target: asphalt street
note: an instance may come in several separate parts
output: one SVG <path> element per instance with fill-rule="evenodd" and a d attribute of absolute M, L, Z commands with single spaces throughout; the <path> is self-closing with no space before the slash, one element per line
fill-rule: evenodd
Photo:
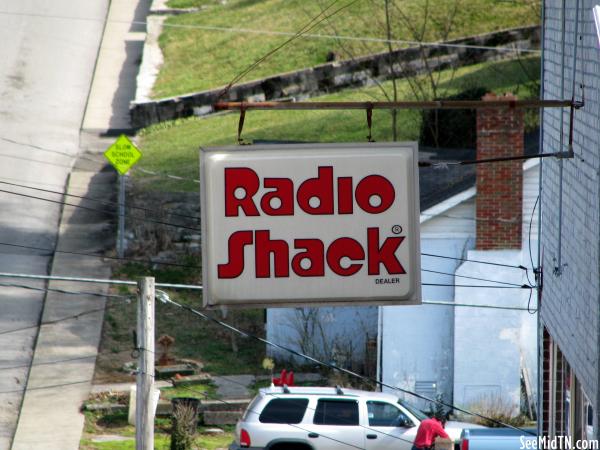
<path fill-rule="evenodd" d="M 108 0 L 52 0 L 0 0 L 0 120 L 0 182 L 16 183 L 64 192 L 68 175 L 79 148 L 79 134 L 108 6 Z M 10 448 L 26 383 L 43 306 L 44 293 L 6 285 L 14 284 L 44 287 L 46 283 L 0 278 L 0 449 Z M 52 261 L 52 252 L 36 253 L 4 244 L 16 244 L 52 249 L 56 243 L 61 207 L 57 204 L 17 195 L 18 193 L 61 201 L 60 196 L 42 193 L 0 183 L 0 272 L 46 274 Z"/>

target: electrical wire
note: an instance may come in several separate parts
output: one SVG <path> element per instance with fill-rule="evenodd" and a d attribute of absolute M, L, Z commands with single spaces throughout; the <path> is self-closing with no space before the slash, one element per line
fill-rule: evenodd
<path fill-rule="evenodd" d="M 129 297 L 120 295 L 106 294 L 102 294 L 94 292 L 76 291 L 71 291 L 62 289 L 54 288 L 42 288 L 26 285 L 17 284 L 0 282 L 0 286 L 5 287 L 10 287 L 19 288 L 37 291 L 48 293 L 49 292 L 65 294 L 70 295 L 78 295 L 93 296 L 107 298 L 125 299 L 129 299 Z M 41 278 L 44 279 L 50 279 L 48 278 Z"/>
<path fill-rule="evenodd" d="M 158 261 L 136 259 L 134 258 L 123 258 L 98 254 L 80 252 L 51 249 L 19 244 L 13 244 L 4 242 L 0 242 L 0 246 L 5 246 L 24 249 L 50 252 L 48 255 L 39 255 L 42 256 L 49 256 L 54 253 L 67 254 L 98 258 L 114 260 L 128 262 L 132 262 L 151 265 L 161 265 L 194 269 L 201 269 L 201 266 L 183 264 Z"/>
<path fill-rule="evenodd" d="M 227 94 L 232 87 L 245 76 L 253 70 L 259 65 L 271 56 L 289 44 L 317 26 L 324 21 L 339 13 L 343 10 L 358 2 L 360 0 L 353 0 L 330 13 L 331 14 L 324 14 L 330 9 L 341 1 L 339 0 L 333 0 L 330 4 L 317 15 L 308 22 L 297 32 L 291 37 L 265 54 L 247 67 L 232 79 L 218 96 L 220 98 Z"/>
<path fill-rule="evenodd" d="M 87 359 L 92 359 L 98 357 L 97 353 L 92 355 L 56 360 L 48 361 L 30 364 L 17 365 L 13 366 L 0 366 L 0 371 L 10 370 L 33 367 L 50 365 L 61 364 L 71 362 L 79 361 Z"/>
<path fill-rule="evenodd" d="M 461 48 L 476 50 L 506 52 L 527 53 L 540 54 L 542 50 L 513 47 L 504 47 L 466 44 L 447 42 L 426 42 L 406 40 L 388 39 L 364 36 L 330 35 L 324 34 L 304 33 L 298 36 L 302 38 L 336 40 L 345 40 L 388 44 L 415 45 L 426 47 L 438 47 Z M 263 30 L 203 25 L 177 24 L 164 23 L 161 25 L 166 28 L 208 31 L 219 31 L 223 32 L 257 34 L 279 36 L 294 36 L 298 33 L 270 30 Z M 104 22 L 104 20 L 92 18 L 69 16 L 64 16 L 33 13 L 26 13 L 15 11 L 0 11 L 0 15 L 43 18 L 48 19 L 99 22 Z M 110 19 L 105 23 L 136 25 L 147 26 L 149 22 L 136 20 L 130 21 Z"/>
<path fill-rule="evenodd" d="M 536 272 L 536 268 L 533 259 L 531 240 L 532 232 L 532 227 L 534 215 L 540 199 L 540 196 L 538 195 L 535 201 L 530 218 L 529 222 L 528 233 L 528 244 L 530 260 L 532 269 Z M 528 278 L 527 276 L 529 284 L 533 284 L 529 281 L 529 276 Z M 537 280 L 533 280 L 536 281 L 537 284 Z"/>
<path fill-rule="evenodd" d="M 517 266 L 501 263 L 477 260 L 454 257 L 442 255 L 438 255 L 429 253 L 421 253 L 421 256 L 425 256 L 446 259 L 455 260 L 464 262 L 468 262 L 481 264 L 494 266 L 510 268 L 519 269 L 527 271 L 527 267 L 521 265 Z"/>
<path fill-rule="evenodd" d="M 519 284 L 501 281 L 482 278 L 463 275 L 459 275 L 446 272 L 420 268 L 422 272 L 433 273 L 442 275 L 446 275 L 455 277 L 475 280 L 479 281 L 490 282 L 517 287 L 521 287 L 524 285 Z"/>
<path fill-rule="evenodd" d="M 28 189 L 36 191 L 77 198 L 99 203 L 108 206 L 119 206 L 118 202 L 111 201 L 87 196 L 84 196 L 57 191 L 47 189 L 39 188 L 33 186 L 3 181 L 0 180 L 0 184 Z M 170 216 L 196 220 L 199 221 L 201 217 L 169 212 L 164 213 L 161 211 L 160 213 L 152 209 L 133 205 L 128 205 L 128 208 L 156 214 L 164 214 Z"/>
<path fill-rule="evenodd" d="M 120 215 L 115 211 L 104 210 L 70 203 L 64 201 L 54 200 L 16 192 L 0 189 L 0 192 L 37 200 L 68 206 L 79 208 L 87 210 L 115 216 Z M 202 231 L 198 228 L 190 227 L 185 225 L 175 224 L 168 222 L 153 219 L 136 217 L 128 214 L 124 216 L 131 220 L 142 222 L 146 222 L 161 225 L 174 227 L 182 229 L 186 229 L 197 232 Z"/>
<path fill-rule="evenodd" d="M 65 387 L 90 383 L 90 384 L 95 380 L 84 380 L 64 383 L 44 386 L 32 387 L 26 387 L 21 389 L 4 391 L 0 391 L 0 395 L 3 394 L 11 394 L 20 393 L 22 394 L 28 391 L 34 391 L 50 389 Z"/>
<path fill-rule="evenodd" d="M 329 363 L 324 362 L 303 353 L 265 339 L 248 332 L 243 331 L 229 324 L 188 306 L 174 301 L 167 297 L 162 297 L 161 302 L 171 304 L 192 314 L 214 323 L 244 337 L 253 339 L 265 344 L 310 361 L 320 366 L 339 371 L 362 381 L 378 385 L 410 395 L 432 403 L 441 405 L 454 410 L 490 421 L 495 424 L 514 429 L 518 431 L 530 434 L 530 432 L 500 421 L 466 409 L 445 402 L 441 400 L 433 399 L 421 394 L 388 384 Z"/>
<path fill-rule="evenodd" d="M 70 295 L 91 296 L 130 301 L 131 297 L 120 295 L 103 294 L 92 292 L 70 291 L 61 289 L 45 288 L 38 288 L 30 286 L 10 283 L 0 283 L 0 286 L 5 287 L 11 287 L 39 291 L 47 293 L 52 292 Z M 5 335 L 42 327 L 46 325 L 50 325 L 79 318 L 83 316 L 93 314 L 99 312 L 103 312 L 107 309 L 111 308 L 113 306 L 104 306 L 104 307 L 80 312 L 72 315 L 44 322 L 40 322 L 39 324 L 0 331 L 0 335 Z M 4 368 L 0 367 L 0 371 Z"/>
<path fill-rule="evenodd" d="M 0 272 L 0 277 L 11 278 L 42 280 L 64 281 L 97 284 L 107 284 L 129 286 L 137 286 L 138 282 L 134 281 L 109 279 L 101 279 L 78 277 L 63 276 L 47 275 L 27 274 Z M 162 283 L 155 283 L 155 287 L 159 287 L 173 289 L 203 290 L 203 286 L 198 285 Z"/>
<path fill-rule="evenodd" d="M 504 157 L 481 159 L 457 161 L 442 161 L 438 162 L 424 161 L 419 161 L 417 166 L 422 167 L 447 168 L 450 166 L 460 166 L 480 164 L 517 161 L 528 160 L 530 159 L 554 157 L 561 159 L 568 156 L 566 152 L 553 152 L 551 153 L 540 153 L 532 155 L 523 155 Z"/>
<path fill-rule="evenodd" d="M 404 442 L 412 444 L 413 441 L 364 425 L 341 417 L 336 417 L 336 420 L 343 423 L 343 426 L 358 426 L 367 430 Z M 359 449 L 366 450 L 364 447 L 359 447 L 353 444 L 339 440 L 330 436 L 326 436 L 319 432 L 319 436 L 335 442 Z M 207 393 L 199 391 L 184 385 L 178 386 L 187 391 L 203 395 L 204 397 L 208 397 Z M 287 423 L 278 425 L 286 425 L 300 429 L 306 432 L 317 432 L 313 430 L 306 429 L 296 424 Z M 265 394 L 276 399 L 285 399 L 285 395 L 280 395 L 276 393 L 266 392 Z M 261 412 L 251 408 L 247 408 L 246 412 L 260 416 Z M 213 399 L 227 405 L 231 407 L 231 404 L 225 400 L 221 399 Z M 316 412 L 316 408 L 313 408 L 307 405 L 306 410 Z M 246 386 L 241 383 L 229 380 L 235 384 L 246 387 Z M 216 376 L 214 378 L 228 379 L 226 377 Z M 174 382 L 173 385 L 175 387 Z"/>
<path fill-rule="evenodd" d="M 5 242 L 0 242 L 0 246 L 6 246 L 24 249 L 43 251 L 53 253 L 69 254 L 82 256 L 102 258 L 129 262 L 166 265 L 191 269 L 201 269 L 201 266 L 156 261 L 127 258 L 122 258 L 97 254 L 79 252 L 55 250 L 44 248 L 19 244 L 13 244 Z M 524 285 L 502 281 L 456 274 L 428 269 L 421 269 L 422 272 L 432 273 L 480 281 L 489 282 L 518 287 L 522 287 Z M 50 255 L 42 255 L 46 257 Z"/>
<path fill-rule="evenodd" d="M 397 44 L 411 46 L 453 48 L 462 48 L 475 50 L 490 51 L 540 54 L 542 50 L 513 47 L 504 47 L 466 44 L 446 42 L 427 42 L 407 40 L 389 39 L 370 37 L 305 33 L 300 36 L 306 38 L 333 40 L 341 40 L 388 44 Z M 237 33 L 257 34 L 279 36 L 295 36 L 295 33 L 291 32 L 275 31 L 228 27 L 200 25 L 163 24 L 163 26 L 174 28 L 180 28 Z"/>
<path fill-rule="evenodd" d="M 526 284 L 514 286 L 500 286 L 478 285 L 460 285 L 454 284 L 432 283 L 421 283 L 422 286 L 446 287 L 463 288 L 469 288 L 502 289 L 535 289 L 535 287 Z"/>
<path fill-rule="evenodd" d="M 79 319 L 80 317 L 100 312 L 104 312 L 105 308 L 103 307 L 81 312 L 79 313 L 53 320 L 39 323 L 39 324 L 23 327 L 2 331 L 0 331 L 0 335 L 5 335 L 15 333 L 32 329 L 37 329 L 47 325 L 52 325 L 66 321 L 75 319 Z"/>

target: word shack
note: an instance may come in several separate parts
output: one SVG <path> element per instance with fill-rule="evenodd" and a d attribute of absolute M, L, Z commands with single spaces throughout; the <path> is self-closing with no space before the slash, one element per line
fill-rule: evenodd
<path fill-rule="evenodd" d="M 203 295 L 205 306 L 300 306 L 342 304 L 418 304 L 420 299 L 419 195 L 417 161 L 417 145 L 412 143 L 372 144 L 321 145 L 275 145 L 201 149 L 200 162 L 202 241 Z"/>

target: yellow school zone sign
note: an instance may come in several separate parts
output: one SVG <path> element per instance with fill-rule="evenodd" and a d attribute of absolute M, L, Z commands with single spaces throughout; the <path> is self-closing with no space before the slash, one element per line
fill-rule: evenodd
<path fill-rule="evenodd" d="M 121 175 L 125 175 L 133 165 L 135 165 L 142 155 L 140 151 L 125 135 L 121 135 L 103 154 L 112 165 Z"/>

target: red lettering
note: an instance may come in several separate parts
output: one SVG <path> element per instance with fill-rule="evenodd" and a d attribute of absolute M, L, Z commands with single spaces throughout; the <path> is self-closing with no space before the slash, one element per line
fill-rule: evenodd
<path fill-rule="evenodd" d="M 271 254 L 274 254 L 274 269 L 275 277 L 289 277 L 289 248 L 287 242 L 283 240 L 271 240 L 269 231 L 263 230 L 255 232 L 256 241 L 255 245 L 256 278 L 269 278 L 271 275 Z"/>
<path fill-rule="evenodd" d="M 225 213 L 226 217 L 238 217 L 240 207 L 246 216 L 260 216 L 252 197 L 257 193 L 260 184 L 258 176 L 255 171 L 249 168 L 225 168 Z M 243 198 L 238 198 L 240 193 L 239 188 L 245 192 Z M 237 190 L 238 196 L 235 195 Z"/>
<path fill-rule="evenodd" d="M 237 231 L 231 235 L 228 241 L 228 262 L 225 264 L 218 264 L 218 277 L 227 279 L 240 277 L 244 270 L 244 247 L 253 243 L 253 231 Z"/>
<path fill-rule="evenodd" d="M 261 199 L 261 207 L 264 213 L 268 215 L 275 216 L 294 215 L 294 205 L 293 184 L 292 180 L 285 178 L 265 178 L 264 183 L 264 188 L 274 188 L 275 190 L 266 193 Z M 279 207 L 273 207 L 272 200 L 279 201 Z"/>
<path fill-rule="evenodd" d="M 294 239 L 294 249 L 305 249 L 305 251 L 297 253 L 293 258 L 291 263 L 292 269 L 298 276 L 305 277 L 325 276 L 324 261 L 324 246 L 323 242 L 317 239 Z M 301 265 L 302 260 L 308 260 L 310 263 L 310 267 L 304 269 Z"/>
<path fill-rule="evenodd" d="M 386 237 L 381 244 L 379 227 L 367 228 L 367 239 L 366 250 L 360 242 L 350 237 L 342 237 L 335 240 L 326 248 L 325 243 L 316 238 L 294 239 L 294 249 L 299 250 L 290 261 L 289 243 L 281 239 L 271 239 L 270 230 L 236 231 L 228 238 L 228 263 L 218 265 L 218 277 L 224 279 L 237 278 L 245 271 L 245 247 L 254 244 L 254 261 L 256 278 L 270 278 L 273 274 L 275 278 L 290 277 L 290 266 L 294 274 L 300 277 L 325 277 L 325 264 L 337 275 L 347 277 L 358 273 L 365 265 L 366 260 L 368 275 L 380 275 L 382 271 L 392 275 L 407 274 L 396 254 L 405 237 L 401 236 Z"/>
<path fill-rule="evenodd" d="M 400 236 L 390 237 L 386 238 L 381 246 L 379 244 L 379 228 L 368 228 L 367 236 L 368 256 L 368 271 L 369 275 L 380 275 L 380 264 L 383 264 L 389 275 L 396 274 L 404 274 L 406 273 L 403 267 L 396 257 L 395 253 L 405 238 Z"/>
<path fill-rule="evenodd" d="M 339 177 L 338 180 L 338 214 L 353 214 L 353 194 L 352 190 L 353 184 L 352 177 Z"/>
<path fill-rule="evenodd" d="M 357 186 L 355 194 L 358 205 L 366 212 L 373 214 L 378 214 L 384 212 L 393 204 L 395 197 L 395 191 L 392 183 L 383 176 L 375 175 L 369 175 L 361 180 Z M 379 205 L 374 205 L 370 202 L 373 196 L 377 196 L 380 200 Z"/>
<path fill-rule="evenodd" d="M 303 182 L 298 189 L 297 194 L 297 201 L 300 208 L 308 214 L 317 215 L 330 215 L 334 213 L 333 173 L 333 167 L 318 167 L 318 177 L 309 179 Z M 310 199 L 318 199 L 318 205 L 311 206 Z"/>
<path fill-rule="evenodd" d="M 343 238 L 339 238 L 332 242 L 327 251 L 327 262 L 332 271 L 337 274 L 343 276 L 350 276 L 358 272 L 362 268 L 362 264 L 351 264 L 347 267 L 343 267 L 341 264 L 341 260 L 345 257 L 349 258 L 351 261 L 364 260 L 365 255 L 364 250 L 361 244 L 352 238 L 345 237 Z"/>
<path fill-rule="evenodd" d="M 294 181 L 289 178 L 263 178 L 262 187 L 265 191 L 258 202 L 254 198 L 261 187 L 261 178 L 252 168 L 225 168 L 225 217 L 237 217 L 243 214 L 247 216 L 258 216 L 262 214 L 273 216 L 290 216 L 295 214 L 295 201 L 301 210 L 311 215 L 353 214 L 355 199 L 359 208 L 370 214 L 379 214 L 389 209 L 395 201 L 395 190 L 393 184 L 382 175 L 369 175 L 361 179 L 355 189 L 353 177 L 339 177 L 334 181 L 334 169 L 330 166 L 319 166 L 317 177 L 308 179 L 301 183 L 294 196 Z"/>

